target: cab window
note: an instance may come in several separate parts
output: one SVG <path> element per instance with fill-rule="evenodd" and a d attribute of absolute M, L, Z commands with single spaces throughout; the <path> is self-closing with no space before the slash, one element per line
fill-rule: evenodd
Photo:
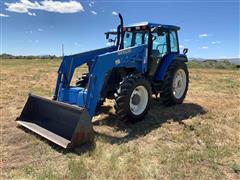
<path fill-rule="evenodd" d="M 148 44 L 148 42 L 149 34 L 147 33 L 145 33 L 144 38 L 144 44 Z"/>
<path fill-rule="evenodd" d="M 153 41 L 152 48 L 152 55 L 154 56 L 163 57 L 167 52 L 167 32 L 155 32 L 157 33 L 152 33 L 153 40 L 152 43 Z"/>
<path fill-rule="evenodd" d="M 140 45 L 144 43 L 142 43 L 143 37 L 143 33 L 136 33 L 135 41 L 135 45 L 134 43 L 135 47 L 136 45 Z"/>
<path fill-rule="evenodd" d="M 144 44 L 148 44 L 148 33 L 144 32 L 136 32 L 135 35 L 135 43 L 133 45 L 135 46 Z"/>
<path fill-rule="evenodd" d="M 177 53 L 178 52 L 178 48 L 177 37 L 176 31 L 170 31 L 170 48 L 172 53 Z"/>
<path fill-rule="evenodd" d="M 148 33 L 144 31 L 135 31 L 131 32 L 125 32 L 124 37 L 124 48 L 127 48 L 140 45 L 144 44 L 148 44 Z"/>
<path fill-rule="evenodd" d="M 124 37 L 124 48 L 128 48 L 131 47 L 132 42 L 132 38 L 133 34 L 132 32 L 125 32 Z"/>

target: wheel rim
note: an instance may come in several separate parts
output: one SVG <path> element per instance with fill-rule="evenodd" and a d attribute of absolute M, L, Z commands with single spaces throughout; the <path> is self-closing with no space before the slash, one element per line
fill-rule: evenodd
<path fill-rule="evenodd" d="M 180 70 L 177 70 L 174 76 L 173 81 L 173 85 L 172 83 L 173 89 L 173 94 L 176 99 L 181 99 L 185 91 L 186 87 L 186 74 L 184 70 L 182 69 L 178 69 Z"/>
<path fill-rule="evenodd" d="M 147 89 L 143 86 L 137 86 L 133 91 L 130 98 L 130 108 L 131 112 L 135 115 L 139 115 L 143 113 L 145 110 L 147 106 L 148 102 L 148 93 Z"/>

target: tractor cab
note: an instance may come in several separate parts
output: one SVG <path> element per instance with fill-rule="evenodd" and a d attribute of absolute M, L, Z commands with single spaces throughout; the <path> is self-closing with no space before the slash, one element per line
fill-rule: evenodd
<path fill-rule="evenodd" d="M 106 32 L 106 37 L 109 42 L 114 42 L 113 45 L 117 45 L 124 49 L 145 44 L 148 46 L 148 58 L 149 56 L 148 72 L 149 76 L 154 76 L 159 64 L 163 58 L 167 55 L 172 53 L 179 54 L 179 46 L 178 35 L 177 31 L 181 28 L 180 27 L 171 25 L 165 25 L 146 22 L 139 23 L 130 25 L 123 27 L 123 40 L 121 46 L 121 40 L 117 39 L 122 35 L 118 35 L 118 32 Z M 114 37 L 114 39 L 111 38 Z M 183 50 L 186 51 L 188 50 Z"/>

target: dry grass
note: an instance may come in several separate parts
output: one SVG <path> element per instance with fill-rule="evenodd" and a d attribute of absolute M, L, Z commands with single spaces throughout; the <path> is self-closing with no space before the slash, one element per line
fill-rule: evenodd
<path fill-rule="evenodd" d="M 239 71 L 234 70 L 201 69 L 190 68 L 190 88 L 184 104 L 169 108 L 164 107 L 160 102 L 153 101 L 151 110 L 145 120 L 136 124 L 127 125 L 119 122 L 112 108 L 112 101 L 107 101 L 102 109 L 102 113 L 96 116 L 93 121 L 96 134 L 95 144 L 84 146 L 74 152 L 67 152 L 32 133 L 27 133 L 17 126 L 15 119 L 20 113 L 24 105 L 29 91 L 44 96 L 51 97 L 55 84 L 57 68 L 60 61 L 56 60 L 3 60 L 1 64 L 1 88 L 0 92 L 1 128 L 1 178 L 26 179 L 133 179 L 240 179 L 240 75 Z"/>

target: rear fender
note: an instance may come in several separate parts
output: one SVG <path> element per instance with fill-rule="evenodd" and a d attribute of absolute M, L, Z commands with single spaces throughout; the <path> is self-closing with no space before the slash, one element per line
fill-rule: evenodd
<path fill-rule="evenodd" d="M 169 66 L 173 61 L 177 61 L 188 62 L 187 56 L 183 54 L 169 54 L 165 56 L 161 61 L 155 74 L 155 81 L 160 81 L 164 80 L 164 77 L 167 70 Z"/>

